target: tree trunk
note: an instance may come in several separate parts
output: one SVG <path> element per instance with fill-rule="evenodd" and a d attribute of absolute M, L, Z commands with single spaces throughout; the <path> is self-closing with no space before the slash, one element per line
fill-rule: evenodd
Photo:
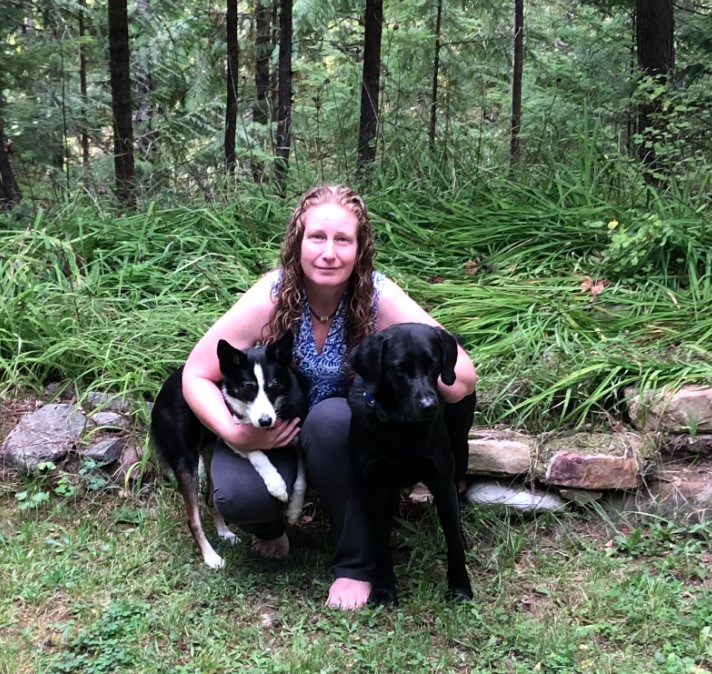
<path fill-rule="evenodd" d="M 510 143 L 510 167 L 514 167 L 520 160 L 520 141 L 522 94 L 524 23 L 524 13 L 523 0 L 514 0 L 514 39 L 513 62 L 512 93 L 512 109 Z"/>
<path fill-rule="evenodd" d="M 239 70 L 238 25 L 238 13 L 237 0 L 227 0 L 226 23 L 227 64 L 226 95 L 226 110 L 224 148 L 227 172 L 234 175 L 236 164 L 236 135 L 238 106 L 237 87 L 237 82 Z"/>
<path fill-rule="evenodd" d="M 87 10 L 86 0 L 79 0 L 79 35 L 80 37 L 79 58 L 80 95 L 82 103 L 82 108 L 80 116 L 80 142 L 82 157 L 82 163 L 85 168 L 89 165 L 90 152 L 88 128 L 88 100 L 87 77 L 87 61 L 86 54 L 87 48 L 83 40 L 86 33 L 85 18 L 85 14 Z"/>
<path fill-rule="evenodd" d="M 256 99 L 253 109 L 253 122 L 265 127 L 268 122 L 270 79 L 270 57 L 272 48 L 271 41 L 271 11 L 266 0 L 257 0 L 255 8 L 255 77 Z M 261 182 L 265 179 L 263 162 L 254 157 L 252 164 L 252 171 L 255 182 Z"/>
<path fill-rule="evenodd" d="M 136 108 L 134 119 L 135 127 L 137 132 L 136 145 L 141 157 L 145 161 L 152 163 L 155 157 L 155 146 L 152 125 L 154 110 L 151 98 L 152 86 L 150 67 L 150 47 L 139 50 L 136 60 L 135 76 Z M 136 7 L 137 13 L 141 18 L 142 22 L 147 20 L 150 16 L 150 9 L 149 0 L 137 0 Z"/>
<path fill-rule="evenodd" d="M 108 0 L 108 15 L 110 70 L 114 141 L 114 161 L 117 197 L 129 207 L 134 207 L 136 202 L 135 188 L 131 94 L 129 37 L 128 30 L 127 0 Z"/>
<path fill-rule="evenodd" d="M 672 0 L 636 0 L 636 37 L 638 61 L 640 68 L 649 76 L 666 86 L 674 64 L 674 17 Z M 666 123 L 663 116 L 664 93 L 640 104 L 638 111 L 638 132 L 642 138 L 639 148 L 640 157 L 648 169 L 647 175 L 654 183 L 658 180 L 653 174 L 663 168 L 657 158 L 656 145 L 666 141 Z"/>
<path fill-rule="evenodd" d="M 280 0 L 279 29 L 279 62 L 277 116 L 277 137 L 275 172 L 278 194 L 286 196 L 291 136 L 292 79 L 292 0 Z"/>
<path fill-rule="evenodd" d="M 0 124 L 0 209 L 8 209 L 20 202 L 22 196 L 14 175 L 10 162 L 7 150 L 9 145 L 3 129 Z"/>
<path fill-rule="evenodd" d="M 366 0 L 366 6 L 364 20 L 365 27 L 364 34 L 364 48 L 358 147 L 357 170 L 361 173 L 373 164 L 376 155 L 378 123 L 381 44 L 383 17 L 383 0 Z"/>
<path fill-rule="evenodd" d="M 273 68 L 270 73 L 270 83 L 271 121 L 276 124 L 277 119 L 278 99 L 278 68 Z M 271 35 L 271 39 L 272 53 L 279 48 L 279 10 L 280 4 L 278 0 L 273 0 L 272 5 L 271 26 L 272 24 Z"/>
<path fill-rule="evenodd" d="M 442 0 L 438 0 L 437 7 L 435 33 L 435 43 L 433 65 L 433 72 L 431 96 L 430 122 L 429 125 L 429 148 L 432 153 L 435 146 L 438 91 L 439 61 L 439 54 L 441 46 L 441 30 L 442 8 Z"/>

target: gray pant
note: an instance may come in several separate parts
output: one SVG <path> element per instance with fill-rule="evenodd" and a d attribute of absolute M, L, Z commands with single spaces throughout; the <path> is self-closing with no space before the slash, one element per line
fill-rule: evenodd
<path fill-rule="evenodd" d="M 334 577 L 370 581 L 374 568 L 371 540 L 353 472 L 349 450 L 350 410 L 345 398 L 330 398 L 319 403 L 310 411 L 303 423 L 299 440 L 305 459 L 309 483 L 317 492 L 321 504 L 331 521 L 335 549 L 332 562 Z M 285 532 L 284 504 L 270 496 L 262 480 L 249 461 L 232 452 L 224 443 L 218 443 L 213 456 L 211 474 L 213 481 L 215 506 L 226 520 L 263 539 L 276 539 Z M 464 479 L 468 455 L 467 435 L 474 419 L 475 394 L 445 408 L 445 422 L 455 458 L 455 480 Z M 290 492 L 296 476 L 296 458 L 291 448 L 276 448 L 268 451 L 269 458 L 283 477 Z"/>
<path fill-rule="evenodd" d="M 331 521 L 335 549 L 332 568 L 335 576 L 361 580 L 370 580 L 373 569 L 371 543 L 351 465 L 348 440 L 350 419 L 350 411 L 345 398 L 329 398 L 316 405 L 303 422 L 299 440 L 305 459 L 309 483 L 317 492 L 321 504 Z M 213 495 L 215 506 L 226 520 L 263 539 L 277 538 L 285 532 L 284 504 L 270 496 L 262 480 L 249 461 L 231 451 L 223 442 L 217 444 L 212 460 L 211 475 L 214 487 Z M 266 452 L 291 491 L 296 475 L 296 458 L 291 448 L 277 448 Z"/>

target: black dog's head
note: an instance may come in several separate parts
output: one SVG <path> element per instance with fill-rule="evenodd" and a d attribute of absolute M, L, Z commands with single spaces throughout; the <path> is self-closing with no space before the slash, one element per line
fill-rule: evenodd
<path fill-rule="evenodd" d="M 369 336 L 354 348 L 349 359 L 353 370 L 363 379 L 366 395 L 376 402 L 390 415 L 399 417 L 405 421 L 423 421 L 433 418 L 439 411 L 438 377 L 442 378 L 443 383 L 450 386 L 455 380 L 455 365 L 457 358 L 457 344 L 454 337 L 441 328 L 419 323 L 401 323 Z"/>

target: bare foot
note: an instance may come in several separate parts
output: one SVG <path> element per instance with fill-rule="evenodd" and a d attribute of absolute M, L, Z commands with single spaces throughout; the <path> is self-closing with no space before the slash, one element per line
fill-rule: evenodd
<path fill-rule="evenodd" d="M 272 559 L 281 559 L 286 558 L 289 552 L 289 542 L 286 533 L 278 538 L 266 540 L 253 536 L 252 549 L 258 554 L 265 558 Z"/>
<path fill-rule="evenodd" d="M 326 604 L 327 606 L 350 610 L 356 609 L 363 606 L 367 603 L 372 587 L 370 582 L 355 580 L 347 578 L 337 578 L 330 587 L 329 594 Z"/>

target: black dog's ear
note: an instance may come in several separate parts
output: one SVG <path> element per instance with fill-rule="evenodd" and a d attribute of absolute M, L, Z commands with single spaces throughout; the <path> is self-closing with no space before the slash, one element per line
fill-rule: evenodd
<path fill-rule="evenodd" d="M 224 376 L 228 376 L 231 371 L 243 365 L 246 359 L 246 354 L 233 346 L 224 339 L 220 339 L 217 346 L 217 353 L 221 372 Z"/>
<path fill-rule="evenodd" d="M 442 365 L 441 378 L 443 383 L 448 386 L 453 384 L 456 378 L 455 371 L 455 367 L 458 355 L 457 342 L 451 334 L 443 329 L 439 329 L 439 334 L 442 357 Z"/>
<path fill-rule="evenodd" d="M 292 356 L 294 338 L 291 330 L 287 330 L 278 340 L 269 344 L 265 347 L 265 352 L 267 357 L 285 366 L 289 365 L 292 361 Z"/>
<path fill-rule="evenodd" d="M 384 340 L 382 334 L 376 333 L 368 336 L 357 345 L 351 352 L 349 356 L 349 362 L 355 373 L 361 376 L 367 384 L 377 382 L 381 368 L 381 355 Z"/>

